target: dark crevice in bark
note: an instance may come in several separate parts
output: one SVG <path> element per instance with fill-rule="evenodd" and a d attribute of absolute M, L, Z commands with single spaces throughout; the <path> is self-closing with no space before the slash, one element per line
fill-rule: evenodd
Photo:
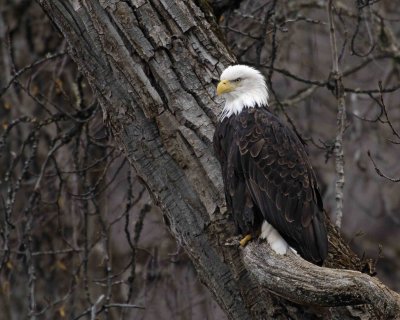
<path fill-rule="evenodd" d="M 132 59 L 138 62 L 143 68 L 143 70 L 147 77 L 150 83 L 155 89 L 158 93 L 164 105 L 168 106 L 168 100 L 164 92 L 159 85 L 153 74 L 154 70 L 151 69 L 142 58 L 135 54 L 136 50 L 130 41 L 127 36 L 116 21 L 119 18 L 114 17 L 111 13 L 106 10 L 108 16 L 112 24 L 124 43 L 131 55 Z M 128 1 L 122 1 L 129 6 L 136 19 L 140 27 L 140 14 L 138 14 L 132 4 Z M 153 51 L 159 50 L 163 50 L 163 48 L 157 48 L 157 45 L 152 41 L 152 37 L 146 32 L 143 33 L 147 40 L 151 43 L 153 47 Z M 154 53 L 149 59 L 154 59 Z M 147 29 L 142 27 L 142 31 Z"/>
<path fill-rule="evenodd" d="M 170 24 L 171 23 L 161 7 L 159 1 L 149 1 L 150 4 L 154 10 L 160 20 L 161 21 L 165 23 L 165 27 L 172 39 L 176 34 L 176 31 L 174 30 L 173 29 Z M 178 28 L 177 24 L 176 27 L 177 28 Z"/>
<path fill-rule="evenodd" d="M 230 12 L 233 11 L 239 7 L 242 1 L 243 0 L 213 0 L 209 2 L 211 6 L 214 11 L 215 16 L 218 18 L 223 14 L 228 11 Z M 203 4 L 205 2 L 202 0 L 198 0 L 198 2 Z"/>

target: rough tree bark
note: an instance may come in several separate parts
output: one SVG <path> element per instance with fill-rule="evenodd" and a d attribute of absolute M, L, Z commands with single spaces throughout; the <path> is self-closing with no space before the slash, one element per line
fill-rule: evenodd
<path fill-rule="evenodd" d="M 162 0 L 91 1 L 81 0 L 38 0 L 68 42 L 70 54 L 89 81 L 102 106 L 105 120 L 113 131 L 118 144 L 124 149 L 129 160 L 164 213 L 166 223 L 177 240 L 193 261 L 199 276 L 231 319 L 315 319 L 322 316 L 338 319 L 394 319 L 400 311 L 400 299 L 398 294 L 388 289 L 376 279 L 359 272 L 368 266 L 350 251 L 334 227 L 330 226 L 330 252 L 327 266 L 357 270 L 348 271 L 316 267 L 293 255 L 278 257 L 264 244 L 252 243 L 243 250 L 225 243 L 235 232 L 225 208 L 220 168 L 212 152 L 212 135 L 220 106 L 215 100 L 215 83 L 222 69 L 235 61 L 220 36 L 212 14 L 205 2 Z"/>

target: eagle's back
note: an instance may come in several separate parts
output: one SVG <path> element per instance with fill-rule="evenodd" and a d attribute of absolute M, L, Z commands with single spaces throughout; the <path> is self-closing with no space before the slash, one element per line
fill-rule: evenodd
<path fill-rule="evenodd" d="M 295 133 L 264 107 L 246 108 L 239 114 L 224 119 L 217 126 L 214 138 L 214 148 L 222 167 L 227 205 L 231 212 L 239 232 L 244 233 L 255 233 L 264 219 L 268 221 L 295 250 L 304 258 L 314 263 L 321 264 L 327 255 L 327 236 L 322 201 L 319 193 L 315 175 L 303 145 Z"/>

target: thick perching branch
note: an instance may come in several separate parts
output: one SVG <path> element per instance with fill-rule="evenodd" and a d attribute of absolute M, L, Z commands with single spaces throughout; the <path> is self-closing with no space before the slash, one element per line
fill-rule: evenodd
<path fill-rule="evenodd" d="M 356 271 L 321 268 L 299 258 L 292 252 L 284 256 L 278 256 L 266 245 L 258 245 L 251 242 L 243 251 L 244 262 L 248 270 L 256 277 L 260 284 L 268 290 L 298 304 L 304 305 L 325 306 L 333 307 L 368 304 L 380 319 L 393 319 L 400 316 L 400 295 L 385 286 L 375 278 Z"/>

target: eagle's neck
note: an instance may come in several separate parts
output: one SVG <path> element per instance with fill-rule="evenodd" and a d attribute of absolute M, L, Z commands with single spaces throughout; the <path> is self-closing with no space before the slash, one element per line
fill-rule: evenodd
<path fill-rule="evenodd" d="M 265 85 L 259 87 L 255 87 L 249 90 L 237 90 L 233 91 L 226 95 L 226 102 L 224 107 L 220 116 L 221 121 L 225 118 L 229 118 L 230 116 L 239 114 L 244 108 L 251 108 L 268 105 L 268 93 L 267 89 Z"/>

